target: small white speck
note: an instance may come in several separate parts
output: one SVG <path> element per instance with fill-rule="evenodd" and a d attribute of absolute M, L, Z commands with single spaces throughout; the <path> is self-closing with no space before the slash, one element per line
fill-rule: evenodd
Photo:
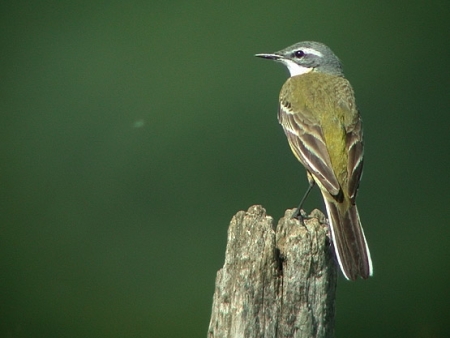
<path fill-rule="evenodd" d="M 145 121 L 142 119 L 138 120 L 136 120 L 133 124 L 133 128 L 141 128 L 145 125 Z"/>

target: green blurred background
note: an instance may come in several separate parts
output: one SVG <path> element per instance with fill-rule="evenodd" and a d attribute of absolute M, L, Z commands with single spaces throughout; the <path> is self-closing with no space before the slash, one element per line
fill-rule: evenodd
<path fill-rule="evenodd" d="M 368 281 L 348 282 L 339 276 L 336 325 L 337 337 L 446 337 L 450 329 L 449 180 L 450 67 L 450 1 L 307 1 L 89 1 L 3 1 L 0 6 L 0 108 L 1 192 L 0 337 L 205 337 L 208 327 L 216 272 L 223 264 L 228 222 L 236 212 L 261 203 L 276 220 L 298 203 L 307 186 L 303 168 L 292 155 L 276 118 L 278 91 L 289 74 L 283 66 L 254 58 L 252 54 L 275 51 L 302 40 L 316 40 L 328 44 L 343 61 L 347 77 L 353 84 L 365 125 L 366 163 L 358 204 L 375 265 L 375 276 Z M 304 206 L 308 210 L 323 206 L 317 190 Z"/>

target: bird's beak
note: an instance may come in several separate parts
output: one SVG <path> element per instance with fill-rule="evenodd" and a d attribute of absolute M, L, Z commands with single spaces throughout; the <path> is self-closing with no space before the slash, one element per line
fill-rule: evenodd
<path fill-rule="evenodd" d="M 256 57 L 260 57 L 261 58 L 273 60 L 277 61 L 281 59 L 281 55 L 275 54 L 255 54 Z"/>

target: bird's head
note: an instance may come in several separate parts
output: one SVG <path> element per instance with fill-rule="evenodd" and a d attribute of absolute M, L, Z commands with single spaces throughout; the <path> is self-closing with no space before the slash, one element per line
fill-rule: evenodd
<path fill-rule="evenodd" d="M 311 41 L 303 41 L 295 44 L 272 54 L 256 54 L 255 56 L 280 62 L 287 66 L 291 76 L 301 75 L 312 71 L 341 76 L 343 75 L 343 71 L 341 63 L 337 56 L 333 53 L 331 49 L 322 43 Z"/>

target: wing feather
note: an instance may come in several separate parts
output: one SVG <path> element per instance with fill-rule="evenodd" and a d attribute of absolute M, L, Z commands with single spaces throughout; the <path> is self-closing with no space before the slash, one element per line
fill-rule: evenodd
<path fill-rule="evenodd" d="M 281 104 L 279 109 L 278 118 L 288 139 L 289 144 L 293 152 L 299 161 L 305 166 L 307 170 L 317 178 L 322 186 L 333 196 L 338 196 L 341 190 L 337 177 L 333 171 L 329 154 L 326 146 L 321 127 L 317 124 L 304 118 L 305 114 L 295 114 L 290 110 L 288 106 Z"/>
<path fill-rule="evenodd" d="M 347 170 L 349 179 L 348 182 L 348 193 L 353 203 L 354 203 L 362 174 L 363 166 L 363 158 L 364 154 L 363 145 L 363 141 L 362 122 L 360 118 L 358 118 L 355 124 L 348 128 L 346 142 L 348 154 L 348 163 Z"/>

